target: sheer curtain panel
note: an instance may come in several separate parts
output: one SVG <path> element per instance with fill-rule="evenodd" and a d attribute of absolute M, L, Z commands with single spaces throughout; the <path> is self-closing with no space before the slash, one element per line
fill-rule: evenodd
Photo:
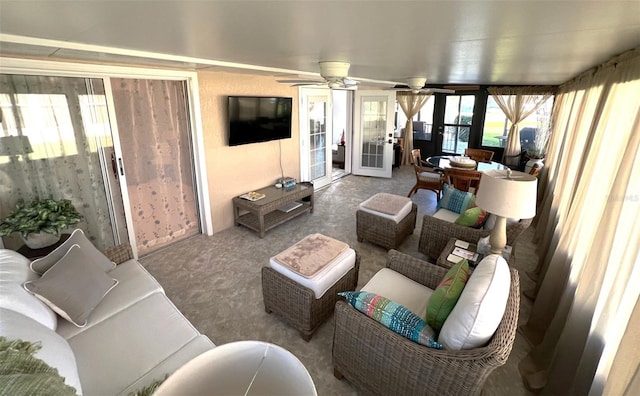
<path fill-rule="evenodd" d="M 547 171 L 542 176 L 541 191 L 543 196 L 536 232 L 540 256 L 540 264 L 533 275 L 537 278 L 537 288 L 529 295 L 536 296 L 529 320 L 520 330 L 533 346 L 529 355 L 520 362 L 521 375 L 528 386 L 545 394 L 639 395 L 640 351 L 638 347 L 638 300 L 640 293 L 640 153 L 640 49 L 633 49 L 563 84 L 557 93 L 553 114 L 553 130 L 547 158 Z"/>
<path fill-rule="evenodd" d="M 507 141 L 505 147 L 504 156 L 511 156 L 509 160 L 514 162 L 506 164 L 513 166 L 519 165 L 519 160 L 516 156 L 521 153 L 520 134 L 518 124 L 530 115 L 552 95 L 550 88 L 538 87 L 489 87 L 488 91 L 509 120 L 512 123 L 507 136 Z"/>
<path fill-rule="evenodd" d="M 404 165 L 409 165 L 412 161 L 411 151 L 413 150 L 413 118 L 420 110 L 428 100 L 431 95 L 430 93 L 417 93 L 401 91 L 396 93 L 396 98 L 407 119 L 405 127 L 402 159 L 401 164 Z"/>

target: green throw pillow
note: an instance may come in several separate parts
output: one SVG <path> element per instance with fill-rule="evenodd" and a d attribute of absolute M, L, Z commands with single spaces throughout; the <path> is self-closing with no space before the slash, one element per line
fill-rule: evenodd
<path fill-rule="evenodd" d="M 8 340 L 4 337 L 0 337 L 0 393 L 8 395 L 77 395 L 76 390 L 64 382 L 64 378 L 60 376 L 57 369 L 50 366 L 40 359 L 33 356 L 41 347 L 41 345 L 21 340 Z"/>
<path fill-rule="evenodd" d="M 450 268 L 450 269 L 432 294 L 427 304 L 426 317 L 427 324 L 436 331 L 440 331 L 445 321 L 455 306 L 465 286 L 470 274 L 468 263 L 465 258 Z"/>
<path fill-rule="evenodd" d="M 456 219 L 455 224 L 457 224 L 469 227 L 480 228 L 483 224 L 487 216 L 487 212 L 476 206 L 466 210 Z"/>

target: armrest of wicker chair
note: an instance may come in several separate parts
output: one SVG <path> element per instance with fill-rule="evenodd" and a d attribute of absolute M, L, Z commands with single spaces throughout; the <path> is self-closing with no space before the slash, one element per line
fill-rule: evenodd
<path fill-rule="evenodd" d="M 409 255 L 395 250 L 388 251 L 388 258 L 387 267 L 419 283 L 432 289 L 435 289 L 446 274 L 448 270 L 444 268 Z"/>
<path fill-rule="evenodd" d="M 109 259 L 117 264 L 120 264 L 124 262 L 134 258 L 131 246 L 127 243 L 122 244 L 108 248 L 103 252 Z"/>
<path fill-rule="evenodd" d="M 505 363 L 511 351 L 515 339 L 519 309 L 519 278 L 516 270 L 511 268 L 511 286 L 505 314 L 495 334 L 486 346 L 474 349 L 458 351 L 433 349 L 416 343 L 398 334 L 356 310 L 344 301 L 337 301 L 335 308 L 335 329 L 333 347 L 334 375 L 339 378 L 345 377 L 365 394 L 384 395 L 396 394 L 401 395 L 468 395 L 479 394 L 486 379 L 493 370 Z"/>
<path fill-rule="evenodd" d="M 489 235 L 491 231 L 464 226 L 439 219 L 429 215 L 425 215 L 423 219 L 420 237 L 419 240 L 418 251 L 424 254 L 435 261 L 444 249 L 450 238 L 456 238 L 470 243 L 477 244 L 478 240 Z M 533 219 L 521 219 L 520 221 L 506 226 L 507 245 L 514 246 L 520 236 L 532 223 Z"/>

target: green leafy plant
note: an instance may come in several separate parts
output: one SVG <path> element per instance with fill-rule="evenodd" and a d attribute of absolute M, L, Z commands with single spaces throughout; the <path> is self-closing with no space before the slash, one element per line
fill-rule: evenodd
<path fill-rule="evenodd" d="M 78 223 L 84 218 L 73 206 L 70 200 L 63 199 L 58 201 L 51 199 L 35 200 L 27 204 L 17 205 L 16 209 L 5 218 L 0 224 L 0 236 L 5 236 L 18 231 L 25 239 L 31 234 L 43 232 L 58 235 L 60 231 Z"/>

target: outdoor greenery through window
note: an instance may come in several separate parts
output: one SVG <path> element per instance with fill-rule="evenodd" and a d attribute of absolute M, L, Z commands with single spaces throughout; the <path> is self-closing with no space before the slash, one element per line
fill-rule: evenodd
<path fill-rule="evenodd" d="M 504 147 L 511 124 L 504 113 L 497 104 L 493 97 L 490 95 L 488 96 L 482 140 L 482 146 L 493 147 Z M 520 131 L 521 149 L 526 150 L 533 149 L 534 139 L 538 131 L 548 127 L 553 104 L 553 97 L 550 97 L 539 109 L 524 120 L 519 125 Z"/>

